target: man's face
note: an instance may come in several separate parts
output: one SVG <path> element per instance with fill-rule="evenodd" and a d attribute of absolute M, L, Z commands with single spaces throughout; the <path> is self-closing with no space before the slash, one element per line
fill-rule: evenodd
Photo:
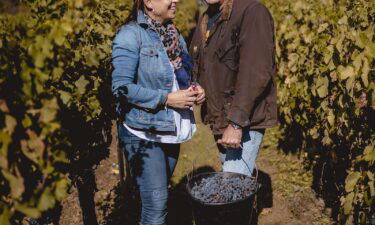
<path fill-rule="evenodd" d="M 216 4 L 220 2 L 222 2 L 222 0 L 206 0 L 207 4 Z"/>

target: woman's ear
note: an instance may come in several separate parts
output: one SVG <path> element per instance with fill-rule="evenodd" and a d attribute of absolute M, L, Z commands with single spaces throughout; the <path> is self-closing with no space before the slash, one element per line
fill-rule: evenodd
<path fill-rule="evenodd" d="M 142 0 L 144 3 L 145 9 L 147 9 L 149 11 L 153 11 L 152 0 Z"/>

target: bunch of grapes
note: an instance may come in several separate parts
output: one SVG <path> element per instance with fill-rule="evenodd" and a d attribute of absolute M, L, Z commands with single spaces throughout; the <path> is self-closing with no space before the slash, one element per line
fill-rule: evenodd
<path fill-rule="evenodd" d="M 257 190 L 257 185 L 255 181 L 249 177 L 243 176 L 226 176 L 222 174 L 215 174 L 208 177 L 203 178 L 195 182 L 194 183 L 191 189 L 191 193 L 193 197 L 205 203 L 211 204 L 224 203 L 228 203 L 247 198 L 253 194 Z"/>

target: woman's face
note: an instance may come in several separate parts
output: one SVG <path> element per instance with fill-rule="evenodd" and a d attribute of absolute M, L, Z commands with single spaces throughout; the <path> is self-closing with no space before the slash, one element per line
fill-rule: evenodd
<path fill-rule="evenodd" d="M 176 10 L 177 4 L 180 0 L 145 0 L 145 6 L 150 10 L 149 13 L 151 17 L 155 17 L 152 19 L 156 19 L 157 21 L 162 23 L 175 18 L 176 14 Z"/>

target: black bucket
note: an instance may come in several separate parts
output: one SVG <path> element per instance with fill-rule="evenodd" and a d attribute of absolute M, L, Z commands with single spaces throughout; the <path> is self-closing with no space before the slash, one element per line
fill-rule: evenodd
<path fill-rule="evenodd" d="M 188 181 L 186 188 L 191 200 L 193 209 L 193 214 L 195 221 L 195 225 L 246 225 L 250 224 L 253 210 L 255 202 L 255 198 L 258 187 L 257 178 L 249 177 L 254 181 L 256 185 L 256 189 L 250 195 L 238 200 L 226 203 L 210 203 L 204 202 L 199 199 L 195 198 L 192 193 L 192 189 L 195 184 L 205 178 L 218 175 L 224 178 L 231 177 L 249 178 L 248 176 L 241 174 L 237 173 L 225 172 L 211 172 L 205 173 L 198 174 Z"/>

